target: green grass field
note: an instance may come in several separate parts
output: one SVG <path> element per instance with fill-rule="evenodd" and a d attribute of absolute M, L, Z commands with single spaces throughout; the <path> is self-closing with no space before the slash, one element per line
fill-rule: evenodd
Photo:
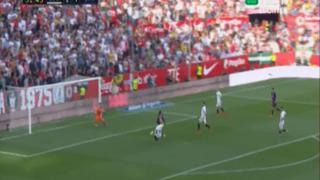
<path fill-rule="evenodd" d="M 279 79 L 225 89 L 222 90 L 224 107 L 226 111 L 225 116 L 216 116 L 215 111 L 215 100 L 212 92 L 198 94 L 165 100 L 172 105 L 163 109 L 167 123 L 164 129 L 166 137 L 156 143 L 149 133 L 154 127 L 157 109 L 147 111 L 131 113 L 123 113 L 116 109 L 106 110 L 105 117 L 108 123 L 108 127 L 92 127 L 92 114 L 34 126 L 32 135 L 26 135 L 27 129 L 16 129 L 10 132 L 0 134 L 0 180 L 42 180 L 46 179 L 59 180 L 87 180 L 108 179 L 112 180 L 129 179 L 143 180 L 163 179 L 188 180 L 195 179 L 234 180 L 238 179 L 249 180 L 319 180 L 319 81 L 303 79 Z M 279 112 L 274 117 L 270 117 L 270 95 L 271 87 L 275 87 L 278 97 L 278 103 L 286 108 L 287 113 L 286 126 L 289 132 L 279 135 L 278 130 Z M 202 100 L 206 101 L 208 114 L 207 118 L 212 127 L 210 131 L 203 127 L 200 133 L 195 132 Z"/>

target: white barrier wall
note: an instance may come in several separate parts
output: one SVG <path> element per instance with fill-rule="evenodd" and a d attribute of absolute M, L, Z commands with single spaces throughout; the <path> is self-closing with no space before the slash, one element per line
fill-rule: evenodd
<path fill-rule="evenodd" d="M 235 86 L 240 85 L 262 81 L 271 79 L 282 78 L 310 78 L 319 79 L 320 77 L 320 69 L 319 67 L 297 66 L 279 66 L 277 67 L 273 67 L 243 72 L 235 73 L 229 75 L 229 86 Z"/>

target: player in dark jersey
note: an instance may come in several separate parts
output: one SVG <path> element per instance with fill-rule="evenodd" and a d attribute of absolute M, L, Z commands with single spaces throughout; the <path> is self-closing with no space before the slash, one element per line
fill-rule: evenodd
<path fill-rule="evenodd" d="M 156 122 L 157 125 L 162 124 L 164 124 L 164 118 L 163 114 L 161 110 L 159 110 Z"/>
<path fill-rule="evenodd" d="M 271 113 L 273 117 L 274 113 L 274 112 L 276 108 L 277 104 L 277 96 L 275 91 L 273 87 L 271 93 L 271 102 L 272 108 Z"/>

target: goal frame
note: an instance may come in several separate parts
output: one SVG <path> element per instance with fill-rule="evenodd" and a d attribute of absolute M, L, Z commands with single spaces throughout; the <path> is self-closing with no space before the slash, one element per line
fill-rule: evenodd
<path fill-rule="evenodd" d="M 94 77 L 90 78 L 86 78 L 77 80 L 74 80 L 62 82 L 51 84 L 45 85 L 41 85 L 28 87 L 26 88 L 27 90 L 30 89 L 48 88 L 50 88 L 54 87 L 58 85 L 66 85 L 78 83 L 87 82 L 97 80 L 98 82 L 98 103 L 101 103 L 102 101 L 102 95 L 101 91 L 102 83 L 102 77 Z M 27 103 L 28 117 L 28 134 L 32 134 L 32 110 L 29 103 L 28 105 Z"/>

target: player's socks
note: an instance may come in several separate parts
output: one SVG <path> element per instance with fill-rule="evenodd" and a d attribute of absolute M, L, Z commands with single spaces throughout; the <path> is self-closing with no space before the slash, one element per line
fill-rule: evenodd
<path fill-rule="evenodd" d="M 274 115 L 274 110 L 272 108 L 271 114 Z"/>
<path fill-rule="evenodd" d="M 209 129 L 210 129 L 210 125 L 209 124 L 205 124 L 205 126 Z"/>
<path fill-rule="evenodd" d="M 158 139 L 155 135 L 154 137 L 155 141 L 158 141 L 159 139 L 159 137 Z"/>
<path fill-rule="evenodd" d="M 281 134 L 282 132 L 282 130 L 279 130 L 278 133 Z"/>
<path fill-rule="evenodd" d="M 221 115 L 225 115 L 223 114 L 225 113 L 223 108 L 221 108 Z"/>
<path fill-rule="evenodd" d="M 216 113 L 219 114 L 219 109 L 216 109 Z"/>
<path fill-rule="evenodd" d="M 197 125 L 197 129 L 199 132 L 200 128 L 200 123 L 198 123 Z"/>

